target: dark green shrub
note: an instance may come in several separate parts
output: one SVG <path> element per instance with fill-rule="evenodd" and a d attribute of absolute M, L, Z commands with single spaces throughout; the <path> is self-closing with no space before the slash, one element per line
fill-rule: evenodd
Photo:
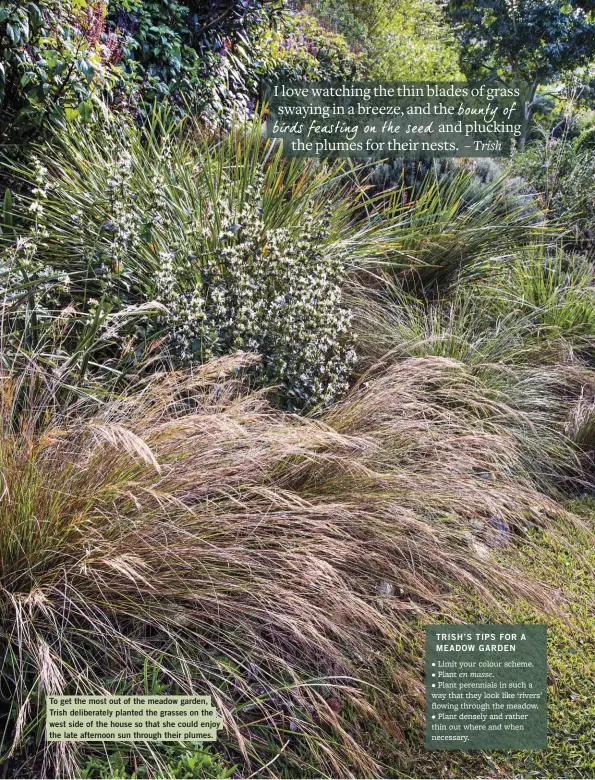
<path fill-rule="evenodd" d="M 332 32 L 318 22 L 315 16 L 304 12 L 289 15 L 285 20 L 283 26 L 273 37 L 270 46 L 263 71 L 269 80 L 304 80 L 313 81 L 338 80 L 353 80 L 364 77 L 365 72 L 361 55 L 354 53 L 343 35 Z"/>
<path fill-rule="evenodd" d="M 123 96 L 129 94 L 138 107 L 166 99 L 182 113 L 190 110 L 213 122 L 245 110 L 258 93 L 259 73 L 271 29 L 281 12 L 281 0 L 152 0 L 146 3 L 139 0 L 111 0 L 107 22 L 109 34 L 119 42 L 119 59 L 124 69 Z"/>
<path fill-rule="evenodd" d="M 0 5 L 0 140 L 4 142 L 23 141 L 40 134 L 51 125 L 61 125 L 65 120 L 77 117 L 87 120 L 92 114 L 99 90 L 109 86 L 109 56 L 101 42 L 104 20 L 104 0 L 96 0 L 84 4 L 71 0 L 49 3 L 1 0 Z"/>

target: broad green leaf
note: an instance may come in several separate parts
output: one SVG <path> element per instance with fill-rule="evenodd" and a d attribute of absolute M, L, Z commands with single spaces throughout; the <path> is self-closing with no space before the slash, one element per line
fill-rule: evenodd
<path fill-rule="evenodd" d="M 81 118 L 85 123 L 91 120 L 92 114 L 92 104 L 90 100 L 84 100 L 79 103 L 78 108 L 78 113 Z"/>

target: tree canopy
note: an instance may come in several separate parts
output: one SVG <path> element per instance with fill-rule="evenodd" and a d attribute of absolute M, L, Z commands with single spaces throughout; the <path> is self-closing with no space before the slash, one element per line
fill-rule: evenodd
<path fill-rule="evenodd" d="M 556 80 L 565 72 L 587 64 L 595 55 L 595 26 L 591 14 L 594 3 L 581 0 L 450 0 L 446 7 L 446 13 L 462 46 L 461 66 L 469 77 L 484 77 L 489 73 L 519 79 L 529 85 L 531 97 L 538 86 Z"/>

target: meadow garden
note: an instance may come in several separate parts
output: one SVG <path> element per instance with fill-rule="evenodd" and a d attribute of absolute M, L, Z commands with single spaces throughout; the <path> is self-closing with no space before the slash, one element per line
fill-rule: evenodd
<path fill-rule="evenodd" d="M 173 778 L 280 777 L 592 777 L 595 772 L 595 553 L 595 286 L 595 14 L 591 2 L 318 0 L 289 4 L 264 0 L 0 0 L 0 777 Z M 532 136 L 508 158 L 365 161 L 289 158 L 263 135 L 260 90 L 265 80 L 464 80 L 489 71 L 522 76 L 531 85 Z M 549 626 L 549 747 L 542 751 L 452 752 L 424 750 L 424 624 L 544 622 Z M 45 696 L 110 693 L 209 694 L 226 724 L 216 743 L 45 743 Z"/>

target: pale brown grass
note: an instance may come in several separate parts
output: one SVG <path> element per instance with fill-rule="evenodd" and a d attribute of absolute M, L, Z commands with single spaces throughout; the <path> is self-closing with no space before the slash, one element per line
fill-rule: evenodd
<path fill-rule="evenodd" d="M 409 360 L 371 372 L 343 402 L 315 421 L 273 410 L 263 394 L 250 392 L 235 371 L 252 359 L 238 356 L 208 364 L 193 374 L 157 374 L 130 395 L 92 406 L 83 401 L 63 411 L 31 412 L 35 426 L 9 412 L 15 391 L 11 377 L 0 379 L 4 425 L 0 442 L 0 638 L 6 650 L 1 687 L 13 693 L 19 715 L 11 735 L 15 749 L 40 712 L 44 694 L 126 690 L 143 694 L 146 667 L 155 669 L 163 691 L 211 694 L 226 723 L 219 749 L 241 759 L 248 775 L 283 751 L 283 762 L 308 774 L 382 777 L 384 770 L 365 747 L 364 732 L 353 723 L 376 717 L 399 739 L 399 723 L 422 712 L 423 688 L 418 664 L 399 658 L 397 647 L 413 615 L 430 621 L 437 611 L 447 615 L 452 595 L 461 585 L 493 603 L 519 596 L 546 610 L 553 594 L 488 558 L 493 521 L 505 526 L 511 540 L 530 523 L 551 523 L 563 510 L 539 491 L 524 469 L 519 443 L 503 427 L 482 428 L 475 414 L 446 402 L 446 392 L 469 399 L 480 394 L 456 362 L 438 358 Z M 43 771 L 51 776 L 71 773 L 76 757 L 67 744 L 46 753 Z M 274 761 L 264 773 L 276 774 Z"/>

